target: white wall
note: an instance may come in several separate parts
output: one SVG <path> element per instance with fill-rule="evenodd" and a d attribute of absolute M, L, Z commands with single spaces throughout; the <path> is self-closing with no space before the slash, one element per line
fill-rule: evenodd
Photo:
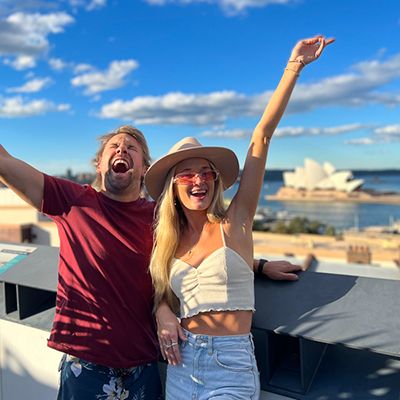
<path fill-rule="evenodd" d="M 48 332 L 0 319 L 0 365 L 1 369 L 0 380 L 0 400 L 20 400 L 24 399 L 37 400 L 56 400 L 59 379 L 58 366 L 62 355 L 63 354 L 47 347 Z"/>
<path fill-rule="evenodd" d="M 57 395 L 59 379 L 59 375 L 58 368 L 62 353 L 49 348 L 47 344 L 48 332 L 5 320 L 0 319 L 0 400 L 21 400 L 25 399 L 36 400 L 55 400 Z M 276 395 L 272 393 L 262 392 L 259 400 L 281 400 L 290 399 L 289 397 Z"/>

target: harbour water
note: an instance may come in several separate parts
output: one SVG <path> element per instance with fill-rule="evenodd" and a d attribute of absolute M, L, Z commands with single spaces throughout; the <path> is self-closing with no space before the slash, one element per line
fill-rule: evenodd
<path fill-rule="evenodd" d="M 305 217 L 311 220 L 316 220 L 333 226 L 339 231 L 351 228 L 363 228 L 371 226 L 388 226 L 394 221 L 400 221 L 400 205 L 386 204 L 353 203 L 335 202 L 324 203 L 320 202 L 285 202 L 266 200 L 264 196 L 275 194 L 283 184 L 283 180 L 273 180 L 269 181 L 265 181 L 260 198 L 259 207 L 266 207 L 273 212 L 280 212 L 284 211 L 287 215 Z M 368 174 L 355 176 L 355 177 L 364 179 L 363 189 L 371 189 L 380 192 L 393 192 L 400 193 L 400 172 L 399 174 L 387 175 Z M 226 192 L 226 198 L 232 198 L 237 189 L 237 184 Z"/>

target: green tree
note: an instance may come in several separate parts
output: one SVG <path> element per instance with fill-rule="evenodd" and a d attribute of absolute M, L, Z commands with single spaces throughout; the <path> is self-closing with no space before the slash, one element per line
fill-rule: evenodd
<path fill-rule="evenodd" d="M 327 225 L 325 231 L 325 235 L 331 236 L 335 236 L 336 235 L 336 231 L 334 227 L 330 225 Z"/>

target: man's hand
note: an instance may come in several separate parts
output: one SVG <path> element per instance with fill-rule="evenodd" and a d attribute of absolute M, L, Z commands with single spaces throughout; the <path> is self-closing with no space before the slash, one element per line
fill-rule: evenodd
<path fill-rule="evenodd" d="M 278 261 L 267 261 L 264 265 L 262 270 L 262 274 L 273 280 L 280 280 L 295 281 L 299 279 L 296 272 L 302 271 L 302 267 L 283 260 Z M 254 266 L 256 271 L 258 270 L 259 260 L 254 260 Z"/>

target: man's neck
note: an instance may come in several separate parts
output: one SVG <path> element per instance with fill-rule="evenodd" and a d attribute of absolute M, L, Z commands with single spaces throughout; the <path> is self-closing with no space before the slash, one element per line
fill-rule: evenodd
<path fill-rule="evenodd" d="M 137 191 L 133 192 L 116 194 L 106 190 L 101 190 L 101 193 L 107 197 L 114 200 L 122 202 L 130 202 L 138 200 L 140 197 L 140 190 L 139 192 Z"/>

